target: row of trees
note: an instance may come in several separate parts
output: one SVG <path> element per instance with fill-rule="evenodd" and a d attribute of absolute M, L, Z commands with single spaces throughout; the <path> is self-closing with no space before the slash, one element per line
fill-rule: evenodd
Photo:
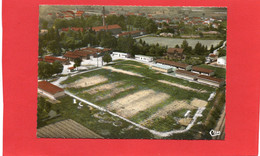
<path fill-rule="evenodd" d="M 73 51 L 78 48 L 88 46 L 88 45 L 95 46 L 100 46 L 114 49 L 115 50 L 122 51 L 133 55 L 137 54 L 141 54 L 155 56 L 162 56 L 166 52 L 166 48 L 158 45 L 149 45 L 141 40 L 138 42 L 131 36 L 123 36 L 116 38 L 109 32 L 103 31 L 95 32 L 91 30 L 87 31 L 75 31 L 69 30 L 68 32 L 64 32 L 60 34 L 58 33 L 57 29 L 50 28 L 48 33 L 44 34 L 39 37 L 39 55 L 42 56 L 48 52 L 55 56 L 62 55 L 62 48 L 64 52 L 65 51 L 69 50 Z"/>
<path fill-rule="evenodd" d="M 196 44 L 194 48 L 193 48 L 190 46 L 189 45 L 187 41 L 188 40 L 184 40 L 181 45 L 182 46 L 177 45 L 174 47 L 178 48 L 182 48 L 185 50 L 183 51 L 185 55 L 194 56 L 207 56 L 210 52 L 210 50 L 208 50 L 208 47 L 203 45 L 199 42 Z"/>
<path fill-rule="evenodd" d="M 133 15 L 129 16 L 124 16 L 122 15 L 118 16 L 114 15 L 110 15 L 106 17 L 106 24 L 110 25 L 115 24 L 117 24 L 121 26 L 122 30 L 128 30 L 132 27 L 129 26 L 131 26 L 135 28 L 144 30 L 148 33 L 155 33 L 157 30 L 157 26 L 155 22 L 151 19 L 149 19 L 145 17 Z M 93 15 L 86 18 L 82 17 L 69 20 L 65 19 L 56 19 L 54 22 L 54 27 L 57 29 L 72 27 L 79 27 L 83 28 L 101 26 L 102 24 L 102 16 L 99 16 Z M 43 21 L 41 25 L 41 27 L 46 29 L 46 26 L 49 24 L 45 21 Z"/>
<path fill-rule="evenodd" d="M 60 74 L 63 70 L 63 65 L 58 61 L 56 61 L 51 64 L 47 62 L 41 61 L 38 64 L 38 77 L 41 79 L 46 79 L 50 78 L 53 74 Z"/>

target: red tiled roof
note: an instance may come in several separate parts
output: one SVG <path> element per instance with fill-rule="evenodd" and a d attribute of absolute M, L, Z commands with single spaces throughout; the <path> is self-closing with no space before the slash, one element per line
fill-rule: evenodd
<path fill-rule="evenodd" d="M 192 66 L 192 70 L 195 71 L 196 71 L 209 74 L 210 73 L 215 72 L 213 70 L 205 68 L 198 67 L 196 66 Z"/>
<path fill-rule="evenodd" d="M 63 89 L 50 83 L 46 81 L 42 81 L 38 82 L 38 88 L 47 92 L 51 94 L 53 94 L 64 91 Z"/>
<path fill-rule="evenodd" d="M 211 57 L 216 57 L 218 56 L 212 53 L 208 55 Z"/>
<path fill-rule="evenodd" d="M 185 68 L 189 65 L 188 64 L 176 62 L 163 59 L 157 59 L 156 62 L 159 63 L 165 64 L 177 67 Z"/>
<path fill-rule="evenodd" d="M 75 31 L 79 31 L 79 29 L 82 33 L 83 32 L 83 28 L 77 27 L 71 27 L 71 30 Z"/>
<path fill-rule="evenodd" d="M 181 48 L 168 48 L 167 51 L 167 53 L 173 53 L 177 52 L 178 53 L 182 53 L 183 51 L 183 49 Z"/>
<path fill-rule="evenodd" d="M 136 14 L 132 12 L 129 12 L 125 15 L 129 16 L 130 15 L 134 15 Z"/>
<path fill-rule="evenodd" d="M 73 52 L 68 51 L 62 56 L 70 58 L 79 58 L 80 56 L 74 54 Z"/>
<path fill-rule="evenodd" d="M 208 76 L 203 75 L 199 75 L 198 78 L 198 79 L 202 79 L 211 81 L 215 82 L 220 83 L 224 81 L 224 79 L 216 78 Z"/>
<path fill-rule="evenodd" d="M 189 76 L 196 77 L 200 74 L 193 73 L 189 71 L 181 70 L 176 70 L 175 72 L 179 74 L 183 74 Z"/>
<path fill-rule="evenodd" d="M 64 59 L 51 56 L 45 56 L 44 61 L 52 63 L 56 61 L 65 62 L 69 60 L 65 59 Z"/>
<path fill-rule="evenodd" d="M 125 32 L 117 35 L 122 36 L 129 35 L 138 34 L 139 33 L 140 35 L 141 31 L 131 31 L 129 32 Z"/>
<path fill-rule="evenodd" d="M 75 69 L 76 68 L 72 67 L 74 66 L 67 68 L 71 70 Z"/>
<path fill-rule="evenodd" d="M 97 32 L 103 30 L 107 30 L 116 29 L 120 29 L 122 28 L 118 25 L 116 24 L 114 25 L 100 26 L 96 27 L 92 27 L 92 31 L 93 30 Z"/>
<path fill-rule="evenodd" d="M 91 54 L 95 54 L 108 51 L 112 50 L 108 48 L 100 49 L 89 47 L 85 48 L 83 48 L 79 50 L 75 50 L 74 52 L 67 51 L 64 55 L 64 57 L 74 58 L 85 57 Z"/>
<path fill-rule="evenodd" d="M 83 14 L 85 12 L 83 11 L 77 11 L 76 14 Z"/>

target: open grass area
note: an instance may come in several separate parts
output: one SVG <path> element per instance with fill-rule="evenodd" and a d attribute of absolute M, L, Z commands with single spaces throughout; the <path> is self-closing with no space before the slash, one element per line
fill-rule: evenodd
<path fill-rule="evenodd" d="M 60 103 L 54 104 L 52 104 L 52 109 L 56 111 L 58 110 L 60 113 L 62 115 L 58 117 L 50 120 L 47 120 L 44 126 L 49 124 L 68 119 L 71 119 L 77 122 L 91 130 L 96 133 L 106 138 L 150 138 L 148 139 L 153 138 L 153 135 L 149 132 L 145 130 L 138 129 L 130 124 L 118 118 L 114 117 L 107 113 L 103 112 L 100 111 L 87 105 L 85 105 L 80 109 L 76 108 L 78 107 L 78 101 L 77 104 L 73 104 L 73 98 L 69 96 L 66 96 L 60 99 Z"/>
<path fill-rule="evenodd" d="M 225 79 L 226 77 L 226 69 L 218 67 L 215 67 L 204 64 L 198 66 L 201 67 L 213 70 L 215 71 L 215 75 L 214 76 L 218 78 L 222 78 Z"/>
<path fill-rule="evenodd" d="M 172 104 L 173 101 L 183 101 L 189 105 L 194 98 L 204 100 L 206 102 L 209 96 L 215 89 L 208 86 L 195 83 L 162 74 L 149 69 L 149 66 L 143 64 L 138 62 L 132 61 L 119 61 L 114 65 L 110 65 L 114 68 L 121 69 L 126 71 L 130 71 L 142 75 L 143 77 L 136 76 L 118 72 L 114 72 L 110 70 L 106 69 L 102 69 L 85 73 L 69 78 L 61 83 L 64 84 L 70 84 L 76 82 L 81 79 L 88 77 L 88 78 L 96 76 L 106 77 L 107 81 L 90 86 L 77 88 L 65 88 L 79 97 L 83 98 L 100 106 L 107 109 L 114 105 L 113 102 L 118 101 L 125 101 L 125 99 L 134 100 L 130 96 L 138 93 L 142 91 L 153 91 L 154 96 L 161 94 L 167 95 L 165 99 L 161 101 L 157 99 L 158 102 L 150 106 L 149 107 L 150 103 L 145 104 L 141 104 L 139 100 L 146 99 L 146 95 L 142 95 L 136 99 L 137 101 L 132 104 L 139 103 L 142 105 L 147 106 L 147 108 L 137 108 L 141 111 L 136 110 L 137 113 L 132 113 L 132 115 L 125 117 L 137 123 L 141 123 L 150 117 L 154 114 L 159 110 L 166 107 L 167 105 Z M 178 113 L 179 110 L 172 113 L 165 117 L 161 118 L 156 118 L 152 120 L 154 124 L 150 124 L 149 128 L 160 131 L 166 131 L 174 129 L 185 128 L 185 126 L 178 124 L 176 120 L 172 116 L 179 118 L 183 117 L 183 112 L 182 114 Z M 185 86 L 188 86 L 192 88 L 207 91 L 203 93 L 191 90 L 188 90 L 178 87 L 159 82 L 158 80 L 164 80 Z M 107 86 L 114 83 L 119 83 L 120 81 L 120 85 L 113 88 L 109 88 L 108 90 L 102 89 L 90 94 L 87 90 L 93 90 L 96 88 L 102 88 L 102 86 Z M 125 103 L 126 106 L 119 109 L 111 109 L 112 112 L 117 113 L 124 111 L 127 111 L 128 107 L 133 108 L 128 106 L 132 102 Z M 152 97 L 155 98 L 160 98 L 158 97 Z"/>

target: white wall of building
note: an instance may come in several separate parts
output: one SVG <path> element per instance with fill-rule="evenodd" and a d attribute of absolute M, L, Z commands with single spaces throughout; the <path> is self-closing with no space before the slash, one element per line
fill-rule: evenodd
<path fill-rule="evenodd" d="M 153 57 L 141 55 L 135 55 L 135 59 L 138 60 L 142 61 L 149 62 L 153 61 Z"/>
<path fill-rule="evenodd" d="M 217 59 L 217 64 L 222 65 L 226 65 L 226 57 L 221 57 Z"/>

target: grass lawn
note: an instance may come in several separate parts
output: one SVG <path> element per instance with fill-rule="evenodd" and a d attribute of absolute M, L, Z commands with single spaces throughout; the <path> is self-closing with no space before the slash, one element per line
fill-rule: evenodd
<path fill-rule="evenodd" d="M 139 123 L 148 118 L 155 113 L 160 109 L 176 100 L 183 100 L 190 101 L 195 98 L 201 99 L 206 101 L 211 93 L 216 89 L 205 85 L 202 85 L 162 74 L 150 69 L 147 65 L 138 62 L 132 61 L 121 61 L 112 66 L 112 67 L 125 70 L 134 72 L 140 74 L 146 77 L 141 78 L 139 77 L 116 72 L 111 72 L 110 70 L 102 69 L 86 73 L 71 77 L 61 83 L 67 84 L 75 81 L 84 77 L 89 77 L 97 75 L 101 75 L 107 78 L 108 81 L 96 85 L 83 88 L 66 88 L 71 92 L 80 97 L 96 104 L 105 108 L 109 104 L 114 101 L 125 96 L 129 95 L 142 90 L 151 89 L 157 92 L 162 92 L 170 95 L 170 98 L 159 103 L 149 108 L 144 111 L 139 112 L 129 119 L 137 123 Z M 83 93 L 84 90 L 87 90 L 97 86 L 109 83 L 117 82 L 121 81 L 125 82 L 119 87 L 125 87 L 134 86 L 134 88 L 130 89 L 114 96 L 103 100 L 97 100 L 98 97 L 106 96 L 112 90 L 100 91 L 93 95 L 87 93 Z M 170 82 L 177 83 L 182 85 L 191 87 L 197 89 L 202 89 L 208 91 L 207 93 L 200 93 L 193 91 L 183 89 L 159 82 L 156 80 L 166 80 Z M 149 128 L 154 128 L 160 130 L 169 130 L 173 128 L 171 124 L 165 124 L 164 128 L 158 129 L 158 124 L 154 124 Z M 173 121 L 167 117 L 166 121 Z M 163 122 L 160 120 L 158 119 L 158 123 Z M 176 125 L 175 128 L 179 128 L 181 127 Z M 169 125 L 168 127 L 165 125 Z"/>
<path fill-rule="evenodd" d="M 73 104 L 73 98 L 69 96 L 66 96 L 58 100 L 62 101 L 61 102 L 57 104 L 52 104 L 52 109 L 56 111 L 59 110 L 61 114 L 61 116 L 54 119 L 48 120 L 46 123 L 46 125 L 67 119 L 71 119 L 77 122 L 93 131 L 98 134 L 106 138 L 153 138 L 153 135 L 148 131 L 144 130 L 136 129 L 136 127 L 124 121 L 109 114 L 104 112 L 100 114 L 100 111 L 94 108 L 90 108 L 89 106 L 85 105 L 80 109 L 77 108 L 78 104 Z M 114 126 L 113 123 L 121 123 L 120 126 Z M 94 117 L 99 113 L 99 117 Z M 127 129 L 130 125 L 132 128 Z"/>

